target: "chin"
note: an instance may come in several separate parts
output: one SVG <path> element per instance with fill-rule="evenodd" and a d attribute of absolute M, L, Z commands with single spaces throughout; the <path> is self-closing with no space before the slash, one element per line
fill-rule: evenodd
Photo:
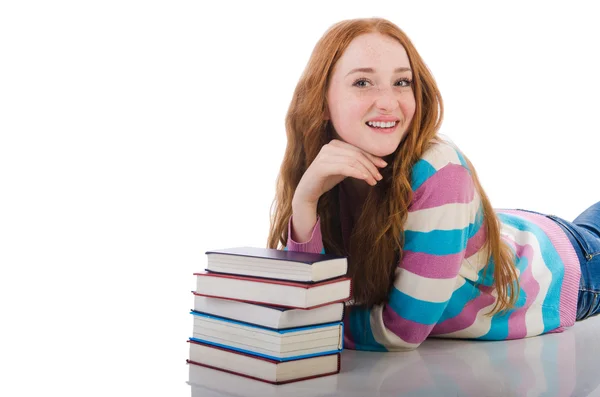
<path fill-rule="evenodd" d="M 371 154 L 375 156 L 382 157 L 382 158 L 390 155 L 394 153 L 397 149 L 399 144 L 395 144 L 397 145 L 388 145 L 381 147 L 372 147 L 364 150 Z"/>

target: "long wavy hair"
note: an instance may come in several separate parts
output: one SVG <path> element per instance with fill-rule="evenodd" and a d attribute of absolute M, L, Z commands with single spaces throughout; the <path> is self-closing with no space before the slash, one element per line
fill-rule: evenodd
<path fill-rule="evenodd" d="M 404 227 L 412 195 L 410 180 L 412 168 L 432 143 L 439 139 L 437 133 L 443 118 L 442 98 L 432 75 L 406 34 L 394 24 L 382 18 L 343 20 L 329 28 L 318 42 L 296 87 L 286 117 L 287 145 L 276 184 L 276 195 L 271 207 L 271 221 L 267 247 L 280 249 L 287 244 L 289 220 L 292 214 L 292 198 L 302 176 L 324 145 L 333 139 L 333 125 L 325 120 L 326 95 L 333 68 L 352 40 L 363 33 L 379 33 L 395 39 L 406 49 L 413 75 L 413 90 L 416 106 L 412 122 L 395 152 L 385 158 L 389 165 L 381 170 L 383 179 L 370 189 L 350 238 L 349 253 L 345 250 L 341 235 L 338 194 L 338 185 L 320 197 L 317 207 L 317 214 L 320 218 L 325 252 L 348 256 L 348 274 L 352 279 L 353 301 L 367 307 L 387 302 L 398 261 L 402 258 Z M 483 204 L 486 239 L 484 246 L 488 253 L 487 259 L 493 258 L 494 284 L 497 294 L 496 304 L 489 314 L 506 311 L 513 307 L 518 296 L 518 279 L 510 246 L 501 242 L 499 222 L 470 161 L 466 159 Z"/>

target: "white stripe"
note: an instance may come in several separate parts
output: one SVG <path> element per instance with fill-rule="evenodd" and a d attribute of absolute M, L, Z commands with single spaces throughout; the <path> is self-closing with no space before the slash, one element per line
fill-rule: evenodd
<path fill-rule="evenodd" d="M 482 248 L 474 254 L 464 259 L 461 264 L 461 268 L 459 270 L 459 275 L 476 283 L 479 277 L 479 272 L 486 266 L 488 262 L 488 258 L 486 250 Z M 518 278 L 520 275 L 520 269 L 515 269 Z"/>
<path fill-rule="evenodd" d="M 474 220 L 473 211 L 476 215 L 478 204 L 475 199 L 468 203 L 454 203 L 446 204 L 435 207 L 409 212 L 404 229 L 419 232 L 429 232 L 433 230 L 444 230 L 463 229 L 469 226 Z M 471 213 L 469 220 L 464 216 L 465 212 Z"/>
<path fill-rule="evenodd" d="M 394 333 L 390 331 L 385 327 L 382 314 L 383 312 L 383 305 L 376 305 L 372 307 L 370 314 L 370 324 L 374 339 L 378 343 L 384 346 L 388 351 L 403 351 L 412 350 L 418 347 L 421 344 L 414 344 L 406 342 Z"/>
<path fill-rule="evenodd" d="M 448 301 L 454 289 L 456 282 L 455 278 L 445 279 L 435 279 L 423 277 L 404 269 L 398 267 L 395 271 L 394 287 L 400 291 L 416 299 L 428 302 L 441 303 Z"/>
<path fill-rule="evenodd" d="M 458 274 L 474 282 L 477 282 L 479 275 L 479 271 L 484 268 L 487 264 L 487 254 L 486 250 L 482 247 L 481 249 L 472 255 L 464 259 L 461 264 L 461 267 Z"/>
<path fill-rule="evenodd" d="M 481 249 L 474 254 L 464 259 L 470 264 L 470 266 L 475 270 L 478 272 L 482 269 L 487 265 L 487 257 L 488 253 L 482 246 L 482 249 Z"/>
<path fill-rule="evenodd" d="M 544 327 L 542 312 L 542 304 L 548 292 L 549 286 L 552 279 L 552 274 L 545 264 L 541 255 L 541 248 L 537 239 L 533 233 L 519 230 L 509 225 L 502 223 L 502 232 L 513 236 L 516 243 L 520 245 L 524 245 L 528 244 L 532 246 L 533 250 L 533 260 L 529 265 L 534 279 L 538 282 L 540 290 L 535 299 L 527 310 L 525 317 L 527 336 L 532 336 L 542 334 Z"/>
<path fill-rule="evenodd" d="M 431 164 L 435 170 L 438 170 L 450 163 L 455 164 L 461 165 L 460 160 L 454 148 L 448 144 L 434 144 L 431 148 L 424 153 L 422 158 Z"/>
<path fill-rule="evenodd" d="M 454 288 L 454 292 L 455 291 L 459 289 L 466 283 L 465 279 L 461 277 L 457 277 L 456 280 Z"/>

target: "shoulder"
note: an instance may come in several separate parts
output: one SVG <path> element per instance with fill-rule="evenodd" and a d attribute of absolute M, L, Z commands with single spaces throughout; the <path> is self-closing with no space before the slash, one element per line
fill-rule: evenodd
<path fill-rule="evenodd" d="M 462 171 L 467 171 L 467 175 L 471 173 L 464 156 L 461 150 L 452 142 L 446 138 L 440 138 L 440 141 L 433 141 L 428 149 L 424 152 L 422 156 L 415 164 L 411 172 L 411 186 L 413 191 L 417 190 L 425 182 L 441 170 L 445 173 L 449 170 Z"/>

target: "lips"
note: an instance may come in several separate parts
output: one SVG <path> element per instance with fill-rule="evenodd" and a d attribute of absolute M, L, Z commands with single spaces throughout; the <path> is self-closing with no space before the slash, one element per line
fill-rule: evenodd
<path fill-rule="evenodd" d="M 373 127 L 365 123 L 366 126 L 372 130 L 377 133 L 384 134 L 389 134 L 395 132 L 399 125 L 399 122 L 398 122 L 392 127 L 387 128 L 377 127 Z"/>

